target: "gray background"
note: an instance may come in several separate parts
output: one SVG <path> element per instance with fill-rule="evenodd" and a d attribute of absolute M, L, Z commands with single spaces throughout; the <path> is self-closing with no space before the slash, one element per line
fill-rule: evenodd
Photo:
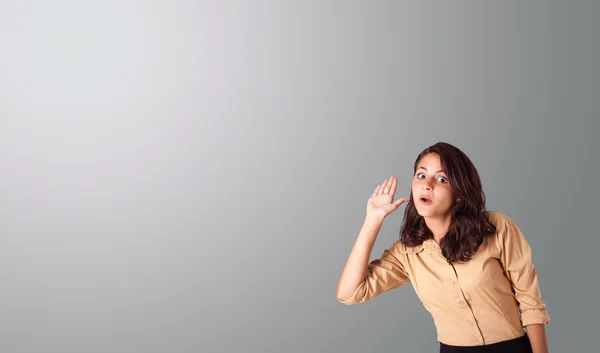
<path fill-rule="evenodd" d="M 531 243 L 543 295 L 552 321 L 547 329 L 551 352 L 596 352 L 598 335 L 598 172 L 600 94 L 599 1 L 477 1 L 432 3 L 389 1 L 60 1 L 0 1 L 0 8 L 0 352 L 437 352 L 434 323 L 409 286 L 390 292 L 366 304 L 345 307 L 335 299 L 337 280 L 364 218 L 366 201 L 376 185 L 393 174 L 399 178 L 398 197 L 409 195 L 413 159 L 423 148 L 442 140 L 464 149 L 479 169 L 490 208 L 512 216 Z M 371 257 L 376 257 L 397 238 L 403 207 L 386 219 Z"/>

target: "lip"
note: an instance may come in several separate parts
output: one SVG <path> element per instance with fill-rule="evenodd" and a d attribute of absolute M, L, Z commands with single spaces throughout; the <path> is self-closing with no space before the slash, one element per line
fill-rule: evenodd
<path fill-rule="evenodd" d="M 418 197 L 418 199 L 419 203 L 425 206 L 428 206 L 432 204 L 433 202 L 431 196 L 424 194 L 423 194 Z M 422 198 L 425 198 L 429 200 L 430 201 L 423 201 Z"/>

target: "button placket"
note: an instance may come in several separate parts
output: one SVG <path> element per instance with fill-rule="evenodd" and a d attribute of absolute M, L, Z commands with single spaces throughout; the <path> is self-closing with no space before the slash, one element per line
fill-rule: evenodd
<path fill-rule="evenodd" d="M 483 344 L 484 341 L 482 333 L 477 324 L 475 316 L 471 307 L 466 299 L 465 294 L 459 284 L 458 272 L 453 264 L 448 264 L 452 267 L 456 279 L 452 281 L 453 284 L 456 283 L 459 298 L 458 303 L 459 307 L 467 312 L 468 318 L 464 319 L 476 341 L 479 344 Z"/>

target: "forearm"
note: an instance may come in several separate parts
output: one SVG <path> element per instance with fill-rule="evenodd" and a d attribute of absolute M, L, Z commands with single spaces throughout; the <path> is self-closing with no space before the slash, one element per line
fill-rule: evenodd
<path fill-rule="evenodd" d="M 353 247 L 340 277 L 337 290 L 337 296 L 339 300 L 345 300 L 353 295 L 356 289 L 364 279 L 365 277 L 372 249 L 379 231 L 383 222 L 383 218 L 372 217 L 366 217 L 355 243 Z"/>
<path fill-rule="evenodd" d="M 533 353 L 548 353 L 548 347 L 545 329 L 545 324 L 532 324 L 526 326 L 528 335 L 531 343 Z"/>

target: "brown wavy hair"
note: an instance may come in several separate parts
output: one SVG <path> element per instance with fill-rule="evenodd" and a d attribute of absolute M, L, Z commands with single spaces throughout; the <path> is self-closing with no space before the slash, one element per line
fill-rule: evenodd
<path fill-rule="evenodd" d="M 440 242 L 440 248 L 449 263 L 469 261 L 476 252 L 486 236 L 494 234 L 496 230 L 494 225 L 490 222 L 486 216 L 485 196 L 477 169 L 466 154 L 455 146 L 445 142 L 438 142 L 422 151 L 415 160 L 413 171 L 413 176 L 421 159 L 427 154 L 434 153 L 439 156 L 442 167 L 445 171 L 452 189 L 454 199 L 450 210 L 451 218 L 451 223 L 447 232 Z M 400 239 L 406 246 L 413 247 L 421 244 L 427 239 L 433 238 L 433 234 L 426 225 L 423 217 L 417 213 L 411 188 L 409 201 L 405 209 L 403 221 L 400 232 Z"/>

